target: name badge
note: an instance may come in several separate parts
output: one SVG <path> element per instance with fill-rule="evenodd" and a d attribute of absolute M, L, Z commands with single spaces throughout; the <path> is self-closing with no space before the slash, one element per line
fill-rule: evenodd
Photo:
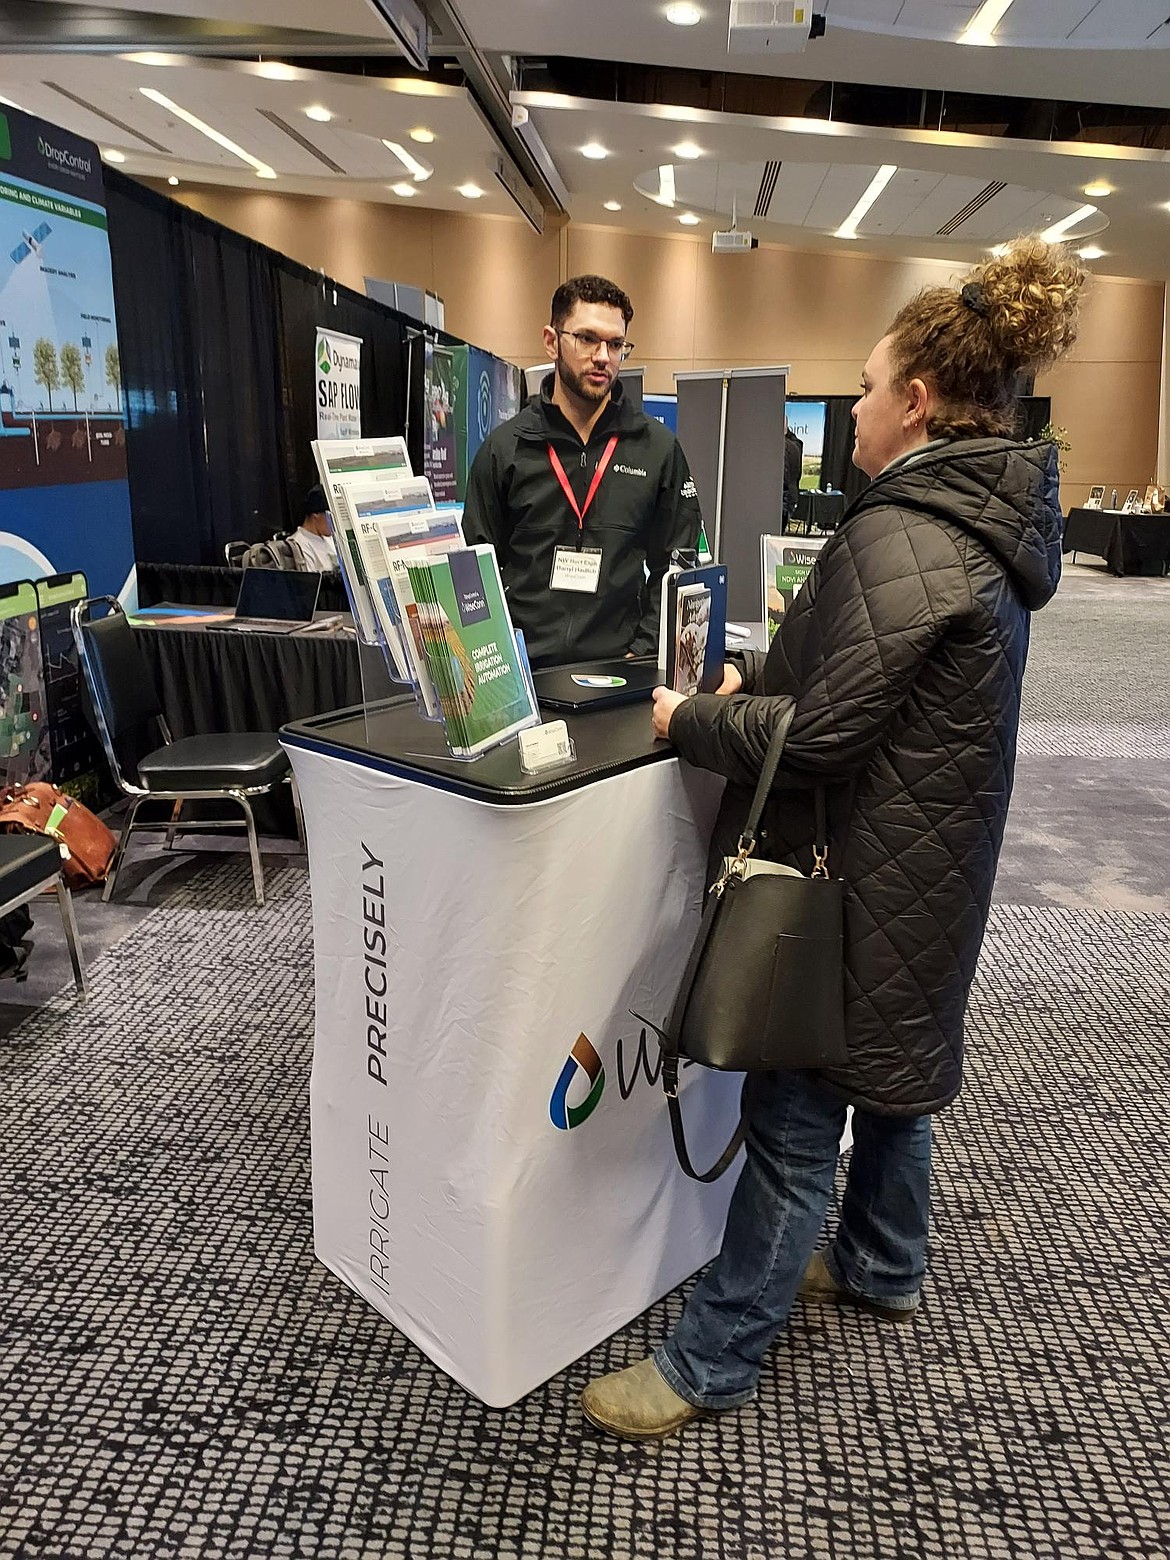
<path fill-rule="evenodd" d="M 579 550 L 570 547 L 556 546 L 554 554 L 554 560 L 550 583 L 550 589 L 594 594 L 598 589 L 602 556 L 601 548 L 586 548 Z"/>

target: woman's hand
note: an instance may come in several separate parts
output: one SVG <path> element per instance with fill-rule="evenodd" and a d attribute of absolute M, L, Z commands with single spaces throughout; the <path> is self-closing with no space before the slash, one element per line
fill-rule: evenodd
<path fill-rule="evenodd" d="M 653 704 L 652 723 L 655 736 L 664 739 L 668 737 L 670 721 L 675 710 L 684 702 L 686 696 L 668 689 L 664 685 L 653 689 Z"/>
<path fill-rule="evenodd" d="M 715 692 L 719 695 L 729 695 L 739 692 L 743 685 L 743 678 L 739 668 L 731 663 L 724 663 L 724 679 Z"/>

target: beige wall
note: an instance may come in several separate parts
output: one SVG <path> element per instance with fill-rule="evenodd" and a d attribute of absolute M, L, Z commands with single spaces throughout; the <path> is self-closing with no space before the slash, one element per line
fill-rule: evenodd
<path fill-rule="evenodd" d="M 669 393 L 674 370 L 791 363 L 791 394 L 850 394 L 856 389 L 861 366 L 898 306 L 920 286 L 949 279 L 955 269 L 944 262 L 888 260 L 841 252 L 820 254 L 768 246 L 744 256 L 712 256 L 708 238 L 682 234 L 663 238 L 576 224 L 538 236 L 523 221 L 340 200 L 241 192 L 190 186 L 176 197 L 195 209 L 361 291 L 365 274 L 431 289 L 445 300 L 447 329 L 524 366 L 541 360 L 541 333 L 552 291 L 564 277 L 589 271 L 610 275 L 629 291 L 635 305 L 636 361 L 647 365 L 646 388 Z M 1037 393 L 1051 395 L 1053 422 L 1066 429 L 1071 443 L 1062 485 L 1065 504 L 1079 502 L 1094 482 L 1123 490 L 1151 481 L 1158 463 L 1165 293 L 1163 284 L 1098 276 L 1085 302 L 1080 340 L 1068 359 L 1038 383 Z"/>

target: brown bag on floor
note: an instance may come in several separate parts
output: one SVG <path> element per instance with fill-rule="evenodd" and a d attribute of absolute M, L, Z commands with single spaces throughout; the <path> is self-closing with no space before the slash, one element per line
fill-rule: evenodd
<path fill-rule="evenodd" d="M 104 881 L 117 843 L 108 827 L 83 804 L 46 782 L 31 782 L 5 793 L 0 800 L 0 829 L 43 834 L 56 840 L 62 848 L 62 870 L 67 887 L 76 888 Z"/>

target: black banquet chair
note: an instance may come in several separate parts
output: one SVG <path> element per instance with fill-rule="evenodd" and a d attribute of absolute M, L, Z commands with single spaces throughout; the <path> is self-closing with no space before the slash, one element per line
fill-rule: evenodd
<path fill-rule="evenodd" d="M 16 833 L 0 833 L 0 917 L 40 896 L 47 888 L 55 889 L 66 941 L 72 965 L 77 993 L 84 1000 L 87 991 L 85 970 L 70 891 L 63 880 L 60 848 L 56 840 L 39 835 Z"/>
<path fill-rule="evenodd" d="M 168 848 L 176 831 L 246 827 L 257 905 L 264 904 L 264 879 L 251 800 L 287 783 L 292 787 L 299 839 L 303 848 L 303 830 L 299 802 L 288 759 L 273 733 L 216 733 L 171 740 L 154 680 L 133 628 L 116 599 L 104 595 L 76 603 L 71 612 L 72 629 L 92 707 L 92 716 L 113 777 L 130 804 L 103 892 L 103 900 L 110 900 L 132 830 L 166 830 Z M 184 803 L 208 800 L 230 801 L 241 809 L 244 819 L 180 820 Z M 146 801 L 172 801 L 170 820 L 137 823 L 138 810 Z M 106 617 L 92 617 L 93 608 L 104 605 L 109 609 Z"/>

